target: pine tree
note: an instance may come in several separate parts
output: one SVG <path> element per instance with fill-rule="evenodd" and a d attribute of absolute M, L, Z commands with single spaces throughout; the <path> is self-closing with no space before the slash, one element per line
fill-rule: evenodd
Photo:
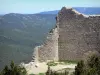
<path fill-rule="evenodd" d="M 46 75 L 51 75 L 50 65 L 49 67 L 48 65 L 48 71 L 47 69 Z"/>
<path fill-rule="evenodd" d="M 88 71 L 88 75 L 100 75 L 100 60 L 99 56 L 95 55 L 91 55 L 93 56 L 89 57 L 88 61 L 87 59 Z"/>
<path fill-rule="evenodd" d="M 80 63 L 79 61 L 77 65 L 75 68 L 75 75 L 84 75 L 84 63 L 81 59 Z"/>
<path fill-rule="evenodd" d="M 6 66 L 5 67 L 0 74 L 3 75 L 27 75 L 27 72 L 25 68 L 23 67 L 22 67 L 15 65 L 13 61 L 11 61 L 10 67 Z"/>
<path fill-rule="evenodd" d="M 75 68 L 75 75 L 100 75 L 100 57 L 98 55 L 94 54 L 90 56 L 89 56 L 87 60 L 87 62 L 85 62 L 85 65 L 83 61 L 78 62 L 77 66 Z"/>

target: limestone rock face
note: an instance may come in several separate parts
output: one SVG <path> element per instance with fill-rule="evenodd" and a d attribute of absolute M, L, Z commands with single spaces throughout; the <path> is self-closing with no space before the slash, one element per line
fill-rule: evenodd
<path fill-rule="evenodd" d="M 70 8 L 63 7 L 59 13 L 58 12 L 57 19 L 57 27 L 59 27 L 58 30 L 59 34 L 58 45 L 58 52 L 59 60 L 78 60 L 82 58 L 84 54 L 85 53 L 89 51 L 95 51 L 93 50 L 100 51 L 100 16 L 86 16 L 75 11 L 74 9 Z"/>

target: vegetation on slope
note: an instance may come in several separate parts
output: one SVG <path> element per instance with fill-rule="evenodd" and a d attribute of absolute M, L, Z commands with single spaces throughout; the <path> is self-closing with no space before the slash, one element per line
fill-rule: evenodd
<path fill-rule="evenodd" d="M 23 67 L 22 67 L 15 65 L 13 61 L 12 61 L 10 65 L 10 68 L 9 66 L 5 66 L 5 67 L 0 73 L 0 75 L 27 75 L 27 72 L 25 68 Z"/>
<path fill-rule="evenodd" d="M 48 69 L 46 73 L 39 73 L 39 75 L 100 75 L 100 59 L 99 55 L 94 54 L 90 56 L 84 59 L 87 59 L 83 61 L 84 60 L 82 60 L 78 62 L 76 67 L 75 68 L 75 72 L 71 71 L 73 72 L 69 72 L 72 70 L 67 70 L 68 68 L 60 70 L 61 71 L 54 71 L 50 69 L 50 66 L 56 66 L 51 64 L 56 64 L 53 62 L 51 62 L 47 63 L 52 65 L 48 65 Z M 25 68 L 15 65 L 12 61 L 9 68 L 9 66 L 5 66 L 5 68 L 1 71 L 0 75 L 26 75 L 27 73 L 25 69 Z"/>
<path fill-rule="evenodd" d="M 88 60 L 85 62 L 86 61 L 82 61 L 78 62 L 78 63 L 75 69 L 75 75 L 100 75 L 100 57 L 96 55 L 91 55 L 93 56 L 90 56 Z"/>
<path fill-rule="evenodd" d="M 49 66 L 48 69 L 46 73 L 46 75 L 96 75 L 100 75 L 100 56 L 96 54 L 89 54 L 87 58 L 84 59 L 86 60 L 82 60 L 78 62 L 76 67 L 75 68 L 75 72 L 71 72 L 73 73 L 69 74 L 69 71 L 65 69 L 60 71 L 61 72 L 57 71 L 52 71 Z"/>
<path fill-rule="evenodd" d="M 53 62 L 55 61 L 51 61 L 46 64 L 49 66 L 57 66 L 58 63 Z"/>
<path fill-rule="evenodd" d="M 24 62 L 29 62 L 31 59 L 34 47 L 42 44 L 46 38 L 46 35 L 47 37 L 49 31 L 55 26 L 55 16 L 57 15 L 47 14 L 21 14 L 9 13 L 11 14 L 7 14 L 0 17 L 0 71 L 4 66 L 4 65 L 8 64 L 12 59 L 13 61 L 14 59 L 15 63 L 19 63 L 23 61 Z"/>

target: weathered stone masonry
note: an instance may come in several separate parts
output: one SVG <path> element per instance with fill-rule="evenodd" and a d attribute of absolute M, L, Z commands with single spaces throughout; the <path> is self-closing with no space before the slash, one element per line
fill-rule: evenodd
<path fill-rule="evenodd" d="M 44 43 L 43 45 L 39 46 L 36 47 L 35 50 L 36 55 L 35 56 L 36 59 L 34 60 L 39 59 L 37 60 L 42 61 L 52 60 L 57 61 L 58 59 L 58 32 L 57 27 L 51 30 L 53 31 L 50 33 L 49 34 L 47 37 L 47 39 Z M 38 50 L 38 54 L 37 52 Z M 34 59 L 34 57 L 32 58 Z"/>
<path fill-rule="evenodd" d="M 84 54 L 85 53 L 89 51 L 100 51 L 99 48 L 100 50 L 100 16 L 86 16 L 81 14 L 77 12 L 73 9 L 72 8 L 68 9 L 65 7 L 63 7 L 61 11 L 59 13 L 57 17 L 57 21 L 59 28 L 59 37 L 58 44 L 59 46 L 58 51 L 59 55 L 57 56 L 59 56 L 59 60 L 78 60 L 82 58 Z"/>
<path fill-rule="evenodd" d="M 53 29 L 53 33 L 49 34 L 46 41 L 42 46 L 38 48 L 38 59 L 39 61 L 43 60 L 41 61 L 52 60 L 79 60 L 83 57 L 84 53 L 87 53 L 89 51 L 100 51 L 100 16 L 86 16 L 82 14 L 78 13 L 78 12 L 71 8 L 69 8 L 63 7 L 59 13 L 58 14 L 56 20 L 56 27 L 58 28 Z"/>

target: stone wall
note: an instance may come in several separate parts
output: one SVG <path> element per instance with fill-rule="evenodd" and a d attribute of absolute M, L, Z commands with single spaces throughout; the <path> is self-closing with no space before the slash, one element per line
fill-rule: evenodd
<path fill-rule="evenodd" d="M 53 29 L 52 30 L 49 34 L 48 33 L 47 39 L 44 43 L 43 45 L 37 47 L 36 52 L 38 51 L 38 53 L 36 53 L 36 57 L 34 58 L 36 58 L 40 61 L 44 61 L 51 60 L 57 61 L 58 59 L 58 32 L 57 27 Z M 38 54 L 38 58 L 37 56 Z"/>
<path fill-rule="evenodd" d="M 84 54 L 89 52 L 90 51 L 96 51 L 100 52 L 100 16 L 90 16 L 84 15 L 78 12 L 71 8 L 69 8 L 63 7 L 59 13 L 58 14 L 56 18 L 56 27 L 53 29 L 52 30 L 47 37 L 47 39 L 44 43 L 43 45 L 39 46 L 36 47 L 34 53 L 35 53 L 33 57 L 33 61 L 38 61 L 36 60 L 42 61 L 53 60 L 57 61 L 58 60 L 79 60 L 83 58 Z"/>
<path fill-rule="evenodd" d="M 58 12 L 57 19 L 57 27 L 59 27 L 58 29 L 59 33 L 58 44 L 58 52 L 59 60 L 78 60 L 82 58 L 84 54 L 85 53 L 89 51 L 100 51 L 99 48 L 100 50 L 100 16 L 88 16 L 81 14 L 74 10 L 75 9 L 63 7 L 59 13 Z"/>

